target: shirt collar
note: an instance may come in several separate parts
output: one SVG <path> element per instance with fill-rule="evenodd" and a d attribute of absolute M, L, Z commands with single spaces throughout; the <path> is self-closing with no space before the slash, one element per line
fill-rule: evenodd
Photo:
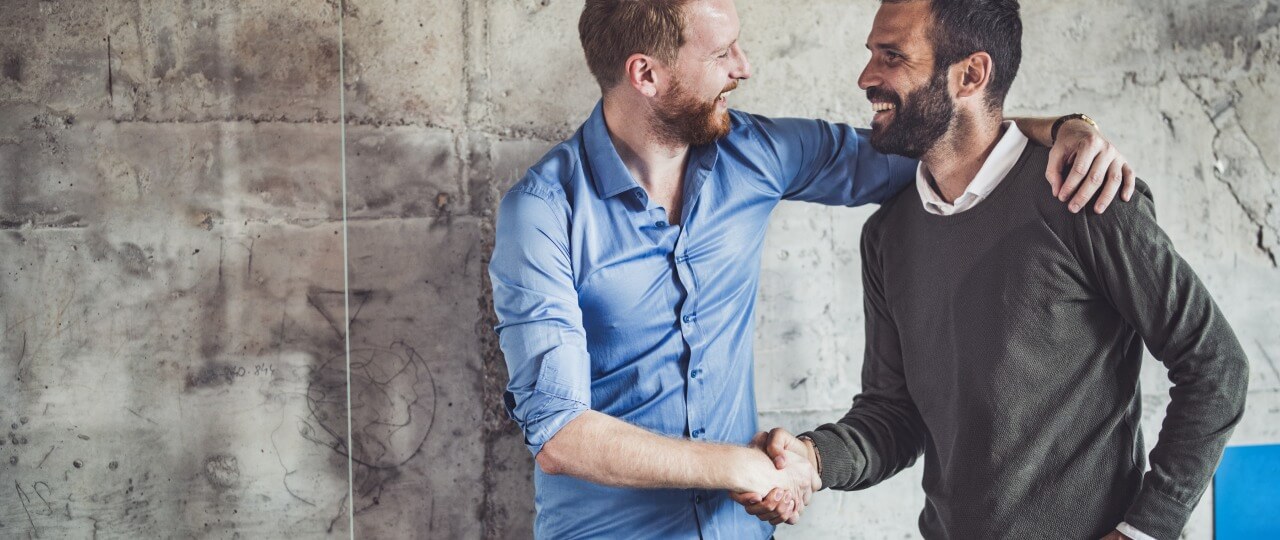
<path fill-rule="evenodd" d="M 584 143 L 592 181 L 601 198 L 610 198 L 621 193 L 640 187 L 623 163 L 612 141 L 605 123 L 602 99 L 597 104 L 584 126 Z"/>
<path fill-rule="evenodd" d="M 964 192 L 952 203 L 948 203 L 933 189 L 931 175 L 923 161 L 918 165 L 917 172 L 916 185 L 925 209 L 932 213 L 944 213 L 941 209 L 950 209 L 954 207 L 969 206 L 965 204 L 971 199 L 979 201 L 986 198 L 999 184 L 1012 169 L 1028 143 L 1028 139 L 1017 127 L 1016 123 L 1009 121 L 1003 121 L 1004 133 Z"/>
<path fill-rule="evenodd" d="M 609 135 L 603 112 L 603 101 L 600 100 L 583 127 L 583 137 L 587 159 L 592 181 L 601 198 L 606 199 L 641 187 L 622 161 Z M 695 193 L 699 190 L 703 182 L 718 160 L 719 146 L 716 142 L 704 145 L 691 147 L 689 157 L 690 169 L 695 171 L 694 178 L 686 178 L 694 188 Z M 738 126 L 735 120 L 734 127 Z"/>

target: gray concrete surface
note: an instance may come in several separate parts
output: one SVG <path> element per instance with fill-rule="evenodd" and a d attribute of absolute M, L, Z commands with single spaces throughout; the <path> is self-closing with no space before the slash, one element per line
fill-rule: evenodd
<path fill-rule="evenodd" d="M 0 7 L 0 391 L 0 537 L 321 537 L 347 535 L 348 455 L 352 458 L 355 528 L 361 538 L 519 538 L 531 535 L 531 460 L 499 403 L 506 372 L 494 339 L 486 273 L 497 196 L 548 148 L 577 128 L 598 97 L 576 40 L 576 0 L 398 2 L 390 0 L 243 2 L 67 2 L 11 0 Z M 1253 360 L 1249 408 L 1232 444 L 1280 443 L 1280 193 L 1280 1 L 1090 0 L 1080 4 L 1027 0 L 1024 67 L 1008 101 L 1011 113 L 1087 112 L 1097 118 L 1154 188 L 1162 223 L 1219 300 Z M 772 221 L 760 296 L 757 385 L 762 425 L 801 429 L 838 417 L 858 388 L 862 338 L 857 234 L 870 209 L 832 209 L 784 203 Z M 767 115 L 815 116 L 865 125 L 871 113 L 856 85 L 875 1 L 818 0 L 801 4 L 742 0 L 743 41 L 756 75 L 736 93 L 734 106 Z M 866 492 L 820 495 L 802 525 L 780 529 L 779 538 L 912 538 L 921 504 L 918 469 Z M 1154 359 L 1143 374 L 1147 439 L 1155 441 L 1168 383 Z M 350 285 L 344 288 L 341 169 L 346 159 Z M 1211 537 L 1211 506 L 1206 496 L 1184 536 Z M 351 348 L 351 442 L 347 438 L 347 343 Z M 344 325 L 344 295 L 350 298 L 350 340 Z"/>

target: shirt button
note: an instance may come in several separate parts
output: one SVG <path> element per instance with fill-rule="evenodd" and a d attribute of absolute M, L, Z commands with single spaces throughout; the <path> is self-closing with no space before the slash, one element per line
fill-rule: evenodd
<path fill-rule="evenodd" d="M 688 314 L 683 316 L 681 320 L 685 323 L 687 324 L 693 322 L 696 318 L 695 314 Z"/>
<path fill-rule="evenodd" d="M 661 228 L 666 227 L 666 225 L 667 225 L 665 221 L 657 221 L 654 226 Z"/>
<path fill-rule="evenodd" d="M 693 437 L 699 437 L 704 433 L 704 429 L 702 428 L 698 428 L 693 431 L 692 434 Z"/>
<path fill-rule="evenodd" d="M 700 495 L 695 495 L 694 500 L 695 504 L 701 504 L 703 500 L 702 496 Z"/>
<path fill-rule="evenodd" d="M 691 373 L 691 377 L 696 379 L 697 378 L 701 375 L 702 371 L 701 369 L 694 369 Z"/>

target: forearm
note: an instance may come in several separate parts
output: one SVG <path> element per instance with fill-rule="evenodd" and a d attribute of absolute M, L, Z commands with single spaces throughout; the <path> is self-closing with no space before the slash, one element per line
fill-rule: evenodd
<path fill-rule="evenodd" d="M 1247 361 L 1240 345 L 1227 328 L 1212 328 L 1211 324 L 1193 339 L 1202 345 L 1192 347 L 1184 357 L 1165 361 L 1170 367 L 1169 379 L 1175 382 L 1157 443 L 1150 452 L 1150 470 L 1145 473 L 1141 490 L 1126 513 L 1125 520 L 1133 526 L 1158 538 L 1177 536 L 1210 482 L 1232 432 L 1243 414 L 1248 374 Z M 1193 341 L 1192 336 L 1188 336 L 1182 342 Z M 1214 316 L 1221 321 L 1221 313 Z"/>
<path fill-rule="evenodd" d="M 1052 135 L 1052 127 L 1058 117 L 1017 117 L 1008 119 L 1013 121 L 1021 132 L 1030 139 L 1043 146 L 1052 147 L 1054 143 Z"/>
<path fill-rule="evenodd" d="M 1247 374 L 1244 357 L 1237 344 L 1223 346 L 1224 355 L 1213 359 L 1213 367 L 1206 362 L 1186 366 L 1169 375 L 1175 382 L 1157 444 L 1150 451 L 1150 469 L 1144 475 L 1141 490 L 1125 514 L 1125 522 L 1156 538 L 1177 537 L 1210 482 L 1232 432 L 1243 414 Z"/>
<path fill-rule="evenodd" d="M 538 465 L 548 474 L 562 474 L 604 485 L 635 488 L 684 488 L 766 492 L 772 487 L 765 479 L 775 468 L 764 452 L 744 447 L 699 442 L 658 435 L 596 411 L 587 411 L 562 428 L 542 449 L 537 458 Z"/>
<path fill-rule="evenodd" d="M 928 432 L 908 389 L 904 373 L 901 340 L 884 295 L 883 266 L 880 260 L 880 223 L 874 218 L 864 225 L 862 247 L 866 349 L 862 369 L 862 392 L 854 398 L 851 408 L 837 423 L 824 425 L 805 435 L 813 440 L 820 456 L 822 486 L 843 490 L 863 489 L 880 482 L 912 464 L 923 451 Z"/>
<path fill-rule="evenodd" d="M 841 490 L 859 490 L 876 485 L 912 465 L 923 452 L 926 430 L 920 417 L 909 404 L 893 404 L 859 395 L 850 411 L 838 422 L 821 426 L 815 430 L 804 434 L 814 441 L 821 463 L 820 472 L 823 486 Z"/>

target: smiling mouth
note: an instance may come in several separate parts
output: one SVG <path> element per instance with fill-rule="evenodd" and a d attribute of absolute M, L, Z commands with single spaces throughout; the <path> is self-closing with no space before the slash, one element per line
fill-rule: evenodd
<path fill-rule="evenodd" d="M 878 127 L 886 125 L 896 113 L 896 105 L 889 102 L 871 102 L 872 108 L 874 112 L 872 119 L 872 123 L 873 127 Z"/>
<path fill-rule="evenodd" d="M 716 100 L 716 104 L 727 106 L 727 100 L 729 95 L 734 91 L 730 90 L 720 93 Z"/>

